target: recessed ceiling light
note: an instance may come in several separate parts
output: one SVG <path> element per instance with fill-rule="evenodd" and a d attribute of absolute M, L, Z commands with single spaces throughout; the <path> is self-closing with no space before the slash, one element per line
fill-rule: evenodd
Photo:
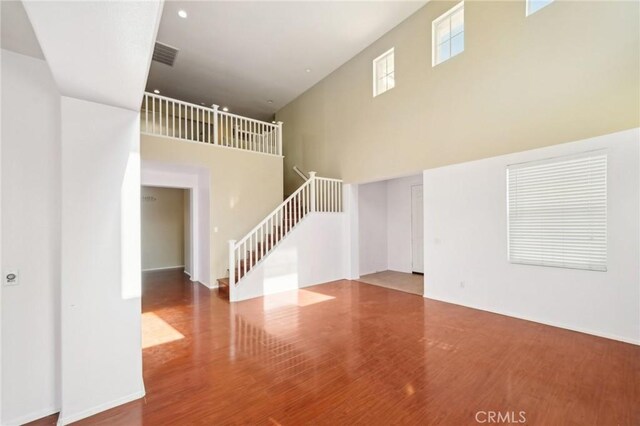
<path fill-rule="evenodd" d="M 228 112 L 229 110 L 229 108 L 225 106 L 221 109 L 225 112 Z"/>
<path fill-rule="evenodd" d="M 273 102 L 273 100 L 267 100 L 268 105 L 269 104 L 272 104 Z"/>
<path fill-rule="evenodd" d="M 153 93 L 154 92 L 156 94 L 160 94 L 160 91 L 158 89 L 154 89 Z"/>
<path fill-rule="evenodd" d="M 310 73 L 311 71 L 310 67 L 309 69 L 308 67 L 305 71 L 305 72 Z"/>
<path fill-rule="evenodd" d="M 178 16 L 184 19 L 185 17 L 186 19 L 188 15 L 186 11 L 181 9 L 181 10 L 178 11 Z"/>

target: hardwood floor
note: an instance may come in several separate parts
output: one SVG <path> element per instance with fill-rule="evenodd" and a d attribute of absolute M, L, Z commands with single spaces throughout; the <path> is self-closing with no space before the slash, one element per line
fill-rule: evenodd
<path fill-rule="evenodd" d="M 58 414 L 55 414 L 48 416 L 26 424 L 23 426 L 55 426 L 57 423 L 58 418 Z"/>
<path fill-rule="evenodd" d="M 229 424 L 282 425 L 390 425 L 395 424 L 438 425 L 470 425 L 487 419 L 491 411 L 498 411 L 516 422 L 522 410 L 528 425 L 640 425 L 640 347 L 426 299 L 414 295 L 350 281 L 341 281 L 293 292 L 232 304 L 202 286 L 193 285 L 181 274 L 170 272 L 148 274 L 144 281 L 143 304 L 147 333 L 143 355 L 147 397 L 78 422 L 87 425 L 225 425 Z"/>

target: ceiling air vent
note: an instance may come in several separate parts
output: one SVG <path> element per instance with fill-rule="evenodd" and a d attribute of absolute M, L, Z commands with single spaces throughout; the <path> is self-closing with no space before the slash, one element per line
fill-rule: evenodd
<path fill-rule="evenodd" d="M 155 61 L 165 64 L 169 66 L 173 66 L 178 53 L 178 49 L 168 45 L 156 41 L 155 45 L 152 58 Z"/>

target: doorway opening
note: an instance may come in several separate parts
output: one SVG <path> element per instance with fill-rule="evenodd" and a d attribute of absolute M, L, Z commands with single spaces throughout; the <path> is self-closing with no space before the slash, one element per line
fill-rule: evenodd
<path fill-rule="evenodd" d="M 191 259 L 190 190 L 186 189 L 149 186 L 141 186 L 141 200 L 142 268 L 143 272 L 182 269 L 187 275 L 192 276 L 193 264 Z"/>
<path fill-rule="evenodd" d="M 420 295 L 424 295 L 424 247 L 423 224 L 423 197 L 422 174 L 358 185 L 357 193 L 358 237 L 358 255 L 359 281 L 366 283 Z"/>

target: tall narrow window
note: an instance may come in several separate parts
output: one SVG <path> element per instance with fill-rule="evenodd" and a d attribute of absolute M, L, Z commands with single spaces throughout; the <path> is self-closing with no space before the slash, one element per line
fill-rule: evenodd
<path fill-rule="evenodd" d="M 526 16 L 528 16 L 536 12 L 546 6 L 550 4 L 553 0 L 526 0 Z"/>
<path fill-rule="evenodd" d="M 381 55 L 373 61 L 373 97 L 377 96 L 391 89 L 395 86 L 394 61 L 394 48 L 392 48 Z"/>
<path fill-rule="evenodd" d="M 433 42 L 432 51 L 432 65 L 435 66 L 464 51 L 464 2 L 461 2 L 432 22 L 432 38 Z"/>
<path fill-rule="evenodd" d="M 607 270 L 607 154 L 600 151 L 575 156 L 509 166 L 507 170 L 508 212 L 508 247 L 509 259 L 512 263 L 603 271 Z"/>

